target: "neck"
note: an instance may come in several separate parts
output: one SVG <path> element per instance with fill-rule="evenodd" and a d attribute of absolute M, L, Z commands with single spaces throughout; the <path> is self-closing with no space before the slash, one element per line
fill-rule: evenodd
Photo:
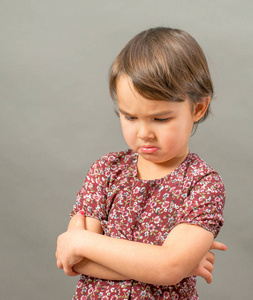
<path fill-rule="evenodd" d="M 172 160 L 162 163 L 155 163 L 151 161 L 149 161 L 145 159 L 141 156 L 139 155 L 138 157 L 137 168 L 137 175 L 139 179 L 146 180 L 153 180 L 162 178 L 170 174 L 171 173 L 184 161 L 188 154 L 187 152 L 187 155 L 180 157 L 173 158 Z"/>

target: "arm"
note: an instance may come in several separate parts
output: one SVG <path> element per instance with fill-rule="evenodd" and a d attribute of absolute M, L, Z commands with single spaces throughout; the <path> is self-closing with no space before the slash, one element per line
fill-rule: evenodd
<path fill-rule="evenodd" d="M 210 249 L 205 255 L 199 263 L 195 268 L 190 274 L 190 276 L 200 276 L 206 280 L 206 282 L 210 284 L 212 281 L 212 273 L 214 265 L 215 259 L 215 255 L 210 251 L 211 249 L 225 251 L 227 250 L 227 246 L 225 244 L 215 241 L 214 240 Z"/>
<path fill-rule="evenodd" d="M 130 279 L 124 276 L 90 260 L 84 257 L 81 261 L 72 267 L 75 273 L 72 275 L 80 274 L 80 273 L 94 277 L 99 278 L 110 280 L 125 280 Z M 90 231 L 98 233 L 102 233 L 101 223 L 96 219 L 82 216 L 84 215 L 77 214 L 73 216 L 69 223 L 68 230 L 78 229 L 87 229 Z M 214 255 L 212 252 L 208 251 L 190 275 L 191 276 L 200 276 L 204 278 L 210 284 L 212 280 L 212 275 L 214 260 Z M 216 242 L 212 243 L 212 249 L 224 250 L 223 244 Z"/>
<path fill-rule="evenodd" d="M 102 265 L 90 260 L 86 258 L 83 258 L 79 263 L 73 266 L 74 271 L 80 274 L 84 274 L 92 277 L 99 278 L 107 280 L 128 280 L 129 278 L 114 271 Z"/>
<path fill-rule="evenodd" d="M 81 274 L 89 275 L 90 276 L 110 280 L 126 280 L 126 277 L 99 264 L 84 257 L 80 261 L 75 264 L 66 274 L 70 276 L 75 276 Z M 100 221 L 94 218 L 86 217 L 80 212 L 74 215 L 71 219 L 69 223 L 67 231 L 80 230 L 87 230 L 95 233 L 102 234 L 103 232 Z M 63 267 L 59 262 L 59 268 Z M 57 250 L 56 252 L 56 258 L 58 257 Z"/>
<path fill-rule="evenodd" d="M 213 234 L 198 226 L 185 224 L 180 224 L 173 229 L 167 238 L 163 246 L 157 246 L 113 238 L 90 232 L 86 230 L 81 230 L 63 233 L 58 239 L 58 245 L 60 252 L 60 259 L 65 271 L 72 267 L 73 257 L 84 257 L 116 272 L 123 275 L 127 278 L 131 278 L 143 282 L 161 285 L 174 285 L 184 278 L 193 275 L 193 270 L 196 268 L 211 246 L 213 241 Z"/>

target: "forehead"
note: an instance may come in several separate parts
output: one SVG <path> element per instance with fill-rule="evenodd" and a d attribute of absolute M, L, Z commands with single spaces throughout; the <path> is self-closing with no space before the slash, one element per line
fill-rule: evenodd
<path fill-rule="evenodd" d="M 120 111 L 128 112 L 129 114 L 137 112 L 143 114 L 150 114 L 154 115 L 156 114 L 160 114 L 164 112 L 176 112 L 180 110 L 185 105 L 189 108 L 189 101 L 187 100 L 183 102 L 173 102 L 161 100 L 155 100 L 157 99 L 151 100 L 145 98 L 137 92 L 130 77 L 126 75 L 122 75 L 117 79 L 116 86 L 116 90 L 118 102 L 118 106 Z"/>

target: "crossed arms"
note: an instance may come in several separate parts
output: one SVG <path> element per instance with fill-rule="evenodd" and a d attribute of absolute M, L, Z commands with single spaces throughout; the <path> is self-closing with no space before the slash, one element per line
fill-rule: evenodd
<path fill-rule="evenodd" d="M 203 277 L 208 283 L 211 283 L 214 260 L 214 255 L 209 249 L 226 250 L 225 244 L 213 241 L 213 234 L 199 226 L 184 224 L 177 225 L 170 233 L 162 246 L 159 246 L 119 239 L 109 237 L 102 234 L 101 224 L 97 219 L 84 217 L 81 213 L 73 216 L 69 224 L 67 231 L 58 237 L 56 254 L 57 264 L 58 268 L 63 269 L 66 274 L 70 276 L 74 276 L 81 273 L 87 275 L 98 278 L 114 280 L 121 280 L 132 279 L 143 282 L 158 285 L 175 285 L 184 278 L 195 275 Z"/>

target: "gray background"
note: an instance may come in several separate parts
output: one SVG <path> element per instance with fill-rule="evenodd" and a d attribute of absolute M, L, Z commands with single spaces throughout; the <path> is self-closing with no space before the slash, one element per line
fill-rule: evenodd
<path fill-rule="evenodd" d="M 57 235 L 66 230 L 68 218 L 78 190 L 82 184 L 88 169 L 95 160 L 107 152 L 125 149 L 118 120 L 114 113 L 108 90 L 108 71 L 110 64 L 127 41 L 140 31 L 153 26 L 170 26 L 186 30 L 197 39 L 207 56 L 215 85 L 216 96 L 212 106 L 213 115 L 201 126 L 191 141 L 191 151 L 197 153 L 221 173 L 226 186 L 227 198 L 225 210 L 225 224 L 218 239 L 228 244 L 228 253 L 217 253 L 213 284 L 208 285 L 201 279 L 198 284 L 201 299 L 252 299 L 252 218 L 253 206 L 249 191 L 252 184 L 252 107 L 253 1 L 222 0 L 130 1 L 45 0 L 41 1 L 30 0 L 10 1 L 0 0 L 0 55 L 1 143 L 0 152 L 1 156 L 0 267 L 0 299 L 44 299 L 71 299 L 78 278 L 69 278 L 56 268 L 54 255 Z"/>

